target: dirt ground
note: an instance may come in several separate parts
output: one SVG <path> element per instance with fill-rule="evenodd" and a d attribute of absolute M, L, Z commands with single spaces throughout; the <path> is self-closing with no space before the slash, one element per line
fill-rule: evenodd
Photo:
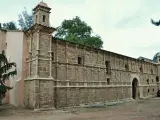
<path fill-rule="evenodd" d="M 160 120 L 160 98 L 151 98 L 153 99 L 142 100 L 132 101 L 117 105 L 110 106 L 97 108 L 73 108 L 60 110 L 46 111 L 34 111 L 21 108 L 17 108 L 10 106 L 0 106 L 0 120 Z"/>

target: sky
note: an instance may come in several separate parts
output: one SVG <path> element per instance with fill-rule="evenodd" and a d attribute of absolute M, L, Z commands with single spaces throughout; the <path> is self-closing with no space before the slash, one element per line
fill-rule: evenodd
<path fill-rule="evenodd" d="M 76 16 L 78 16 L 89 25 L 93 28 L 93 32 L 101 36 L 104 43 L 103 45 L 103 49 L 132 57 L 137 58 L 140 56 L 146 57 L 152 59 L 155 54 L 160 51 L 160 27 L 155 26 L 150 23 L 150 19 L 159 20 L 160 18 L 160 1 L 158 0 L 150 1 L 152 0 L 43 0 L 45 2 L 52 8 L 50 16 L 50 24 L 54 27 L 59 26 L 64 19 L 71 19 Z M 18 18 L 18 14 L 20 14 L 24 9 L 25 6 L 29 12 L 42 0 L 4 0 L 1 1 L 0 14 L 1 15 L 0 22 L 7 22 L 13 20 L 17 22 Z"/>

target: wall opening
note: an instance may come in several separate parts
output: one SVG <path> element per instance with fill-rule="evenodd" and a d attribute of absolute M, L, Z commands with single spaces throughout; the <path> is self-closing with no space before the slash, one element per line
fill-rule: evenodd
<path fill-rule="evenodd" d="M 147 79 L 147 84 L 149 84 L 149 79 Z"/>
<path fill-rule="evenodd" d="M 45 22 L 46 17 L 47 16 L 43 15 L 43 22 Z"/>
<path fill-rule="evenodd" d="M 80 64 L 81 66 L 82 62 L 82 57 L 78 57 L 78 64 Z"/>
<path fill-rule="evenodd" d="M 137 92 L 138 92 L 137 88 L 138 84 L 138 81 L 135 77 L 132 82 L 132 98 L 135 99 L 137 98 Z"/>
<path fill-rule="evenodd" d="M 141 65 L 140 70 L 140 72 L 144 73 L 143 72 L 143 67 Z"/>
<path fill-rule="evenodd" d="M 109 61 L 105 61 L 106 69 L 106 74 L 111 74 L 110 62 Z"/>
<path fill-rule="evenodd" d="M 125 64 L 125 67 L 126 71 L 129 71 L 129 67 L 128 64 Z"/>
<path fill-rule="evenodd" d="M 110 78 L 107 78 L 107 85 L 110 85 Z"/>
<path fill-rule="evenodd" d="M 153 69 L 151 67 L 151 74 L 153 74 Z"/>
<path fill-rule="evenodd" d="M 36 24 L 38 20 L 38 16 L 36 14 Z"/>
<path fill-rule="evenodd" d="M 7 44 L 6 42 L 5 49 L 7 49 Z"/>
<path fill-rule="evenodd" d="M 159 78 L 160 77 L 156 76 L 156 82 L 159 82 Z"/>
<path fill-rule="evenodd" d="M 51 53 L 52 57 L 51 55 L 52 61 L 54 61 L 54 52 Z"/>

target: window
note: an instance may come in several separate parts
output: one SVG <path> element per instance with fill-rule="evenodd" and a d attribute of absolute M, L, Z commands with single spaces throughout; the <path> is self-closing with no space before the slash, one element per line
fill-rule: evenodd
<path fill-rule="evenodd" d="M 152 83 L 154 83 L 153 79 L 152 78 Z"/>
<path fill-rule="evenodd" d="M 110 78 L 107 78 L 107 85 L 111 84 L 110 83 Z"/>
<path fill-rule="evenodd" d="M 126 71 L 129 71 L 129 67 L 128 64 L 125 64 L 125 67 Z"/>
<path fill-rule="evenodd" d="M 140 59 L 143 61 L 144 61 L 144 59 Z"/>
<path fill-rule="evenodd" d="M 151 74 L 153 74 L 153 69 L 151 69 Z"/>
<path fill-rule="evenodd" d="M 7 42 L 5 47 L 6 49 L 7 47 Z"/>
<path fill-rule="evenodd" d="M 147 79 L 147 84 L 149 84 L 149 79 Z"/>
<path fill-rule="evenodd" d="M 78 57 L 78 64 L 80 64 L 81 66 L 82 62 L 82 57 Z"/>
<path fill-rule="evenodd" d="M 153 91 L 154 93 L 154 88 Z"/>
<path fill-rule="evenodd" d="M 144 72 L 143 71 L 142 65 L 140 68 L 140 72 Z"/>
<path fill-rule="evenodd" d="M 38 16 L 36 14 L 36 23 L 38 20 Z"/>
<path fill-rule="evenodd" d="M 52 52 L 51 55 L 53 62 L 54 60 L 54 52 Z"/>
<path fill-rule="evenodd" d="M 106 74 L 111 74 L 110 62 L 109 61 L 105 61 L 106 69 Z"/>
<path fill-rule="evenodd" d="M 156 76 L 156 82 L 159 82 L 159 78 L 160 77 Z"/>
<path fill-rule="evenodd" d="M 43 15 L 43 22 L 45 22 L 45 15 Z"/>
<path fill-rule="evenodd" d="M 148 94 L 150 91 L 150 89 L 148 89 Z"/>

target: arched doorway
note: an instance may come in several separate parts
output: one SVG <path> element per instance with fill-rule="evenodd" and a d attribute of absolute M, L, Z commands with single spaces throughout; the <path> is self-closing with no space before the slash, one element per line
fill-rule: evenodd
<path fill-rule="evenodd" d="M 135 77 L 132 82 L 132 98 L 135 99 L 137 98 L 137 94 L 138 90 L 137 92 L 138 81 Z"/>

